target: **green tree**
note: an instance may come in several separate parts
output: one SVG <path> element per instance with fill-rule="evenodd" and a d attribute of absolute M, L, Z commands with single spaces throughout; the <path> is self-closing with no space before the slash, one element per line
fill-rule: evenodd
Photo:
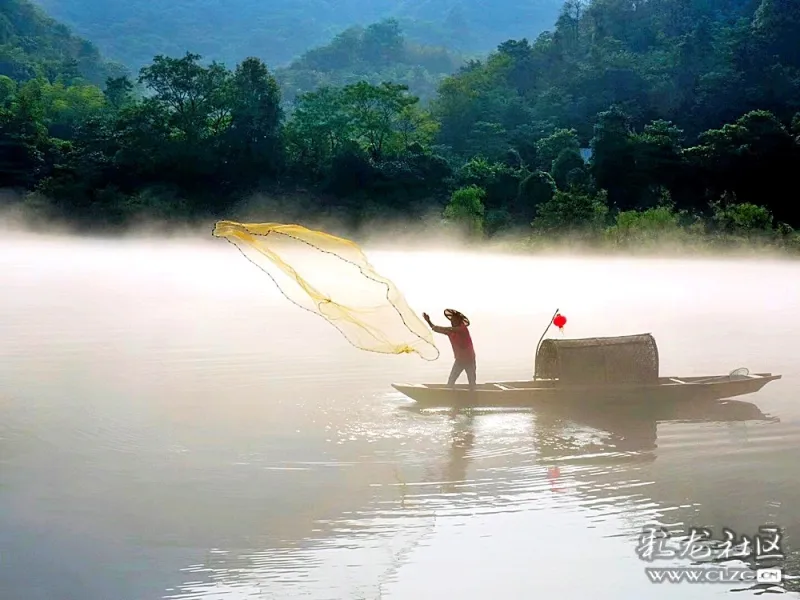
<path fill-rule="evenodd" d="M 107 101 L 110 106 L 117 110 L 130 105 L 134 100 L 133 93 L 134 89 L 134 85 L 127 76 L 107 78 L 104 94 Z"/>
<path fill-rule="evenodd" d="M 394 19 L 388 19 L 369 26 L 364 32 L 361 44 L 362 58 L 371 62 L 384 65 L 402 60 L 405 47 L 405 41 L 398 21 Z"/>
<path fill-rule="evenodd" d="M 763 199 L 765 185 L 768 181 L 771 189 L 791 189 L 794 178 L 792 168 L 800 158 L 797 144 L 785 126 L 772 114 L 767 111 L 752 111 L 742 116 L 733 123 L 726 124 L 719 129 L 709 130 L 700 136 L 700 145 L 687 149 L 686 154 L 700 173 L 700 180 L 711 201 L 726 194 L 735 197 L 738 203 L 759 204 Z M 796 203 L 776 202 L 775 207 L 775 217 L 784 222 L 797 222 L 800 217 L 800 207 Z"/>
<path fill-rule="evenodd" d="M 353 125 L 354 133 L 374 160 L 381 160 L 384 156 L 400 150 L 399 144 L 408 137 L 406 125 L 409 108 L 417 104 L 418 98 L 408 95 L 408 88 L 404 85 L 385 83 L 375 86 L 362 81 L 342 89 L 342 101 Z"/>
<path fill-rule="evenodd" d="M 248 58 L 237 66 L 231 81 L 230 110 L 230 126 L 227 132 L 227 144 L 226 151 L 234 168 L 234 175 L 244 177 L 248 180 L 256 180 L 266 175 L 274 175 L 282 161 L 281 132 L 280 128 L 283 117 L 279 86 L 262 61 L 256 58 Z"/>
<path fill-rule="evenodd" d="M 95 86 L 80 83 L 67 86 L 62 83 L 51 84 L 41 79 L 29 81 L 25 86 L 38 86 L 41 91 L 41 95 L 44 108 L 44 120 L 51 136 L 63 139 L 72 139 L 77 129 L 86 121 L 100 114 L 106 108 L 106 100 L 101 90 Z"/>
<path fill-rule="evenodd" d="M 564 148 L 552 162 L 552 166 L 550 170 L 552 176 L 558 188 L 562 190 L 568 189 L 571 184 L 581 182 L 585 179 L 586 165 L 584 160 L 579 151 L 573 148 Z"/>
<path fill-rule="evenodd" d="M 632 167 L 635 157 L 629 118 L 620 108 L 616 106 L 599 114 L 594 129 L 594 136 L 590 143 L 592 154 L 590 161 L 592 174 L 598 188 L 607 190 L 609 203 L 621 210 L 637 207 L 639 199 L 639 191 Z"/>
<path fill-rule="evenodd" d="M 486 193 L 478 186 L 472 185 L 467 187 L 460 188 L 454 191 L 449 202 L 444 211 L 444 217 L 460 226 L 471 235 L 481 235 L 483 231 L 483 220 L 485 209 L 483 202 Z"/>
<path fill-rule="evenodd" d="M 17 83 L 9 77 L 0 74 L 0 107 L 8 109 L 15 98 L 18 88 Z"/>
<path fill-rule="evenodd" d="M 713 214 L 712 219 L 717 229 L 722 232 L 736 234 L 764 233 L 773 229 L 773 216 L 766 207 L 748 203 L 732 204 L 728 203 L 724 204 L 718 201 L 712 204 Z"/>
<path fill-rule="evenodd" d="M 566 151 L 571 151 L 580 157 L 580 145 L 576 130 L 572 129 L 558 129 L 548 136 L 543 138 L 536 142 L 537 154 L 538 162 L 540 170 L 548 171 L 552 173 L 553 163 L 557 160 L 560 155 Z"/>
<path fill-rule="evenodd" d="M 46 175 L 46 154 L 50 147 L 45 122 L 46 110 L 44 94 L 41 85 L 24 85 L 14 96 L 9 108 L 0 109 L 0 186 L 11 188 L 32 188 L 40 178 Z"/>
<path fill-rule="evenodd" d="M 658 120 L 646 125 L 641 133 L 630 135 L 630 141 L 634 158 L 635 184 L 638 188 L 656 188 L 662 186 L 672 189 L 679 178 L 683 169 L 683 152 L 682 145 L 684 132 L 671 123 L 663 120 Z M 650 206 L 657 202 L 658 198 L 651 195 L 651 199 L 640 199 L 639 205 Z"/>
<path fill-rule="evenodd" d="M 230 122 L 231 74 L 221 64 L 213 63 L 206 68 L 199 64 L 200 55 L 187 53 L 184 57 L 177 59 L 159 55 L 154 58 L 152 64 L 142 69 L 138 80 L 154 92 L 154 100 L 167 108 L 172 116 L 172 123 L 177 137 L 191 144 L 196 143 L 210 135 L 217 135 L 226 129 Z"/>
<path fill-rule="evenodd" d="M 507 74 L 512 65 L 512 59 L 503 53 L 491 56 L 484 62 L 475 61 L 466 65 L 455 75 L 444 79 L 439 88 L 438 96 L 432 104 L 433 113 L 441 124 L 437 143 L 450 147 L 455 154 L 462 157 L 467 156 L 482 155 L 488 158 L 495 158 L 506 151 L 507 143 L 502 138 L 509 130 L 508 126 L 517 127 L 525 122 L 520 121 L 518 111 L 508 111 L 519 94 L 506 81 Z M 524 114 L 526 120 L 530 115 Z"/>
<path fill-rule="evenodd" d="M 428 111 L 423 109 L 416 102 L 405 104 L 397 116 L 395 127 L 397 139 L 397 146 L 405 151 L 416 144 L 427 148 L 434 141 L 439 125 Z"/>
<path fill-rule="evenodd" d="M 520 182 L 524 172 L 502 163 L 489 161 L 483 158 L 477 157 L 466 162 L 457 173 L 457 184 L 464 186 L 475 185 L 484 190 L 485 194 L 483 201 L 488 211 L 508 211 L 513 205 L 518 193 Z"/>
<path fill-rule="evenodd" d="M 326 87 L 299 97 L 292 112 L 291 117 L 284 130 L 284 135 L 290 159 L 296 166 L 299 172 L 312 179 L 319 179 L 327 170 L 333 158 L 354 134 L 354 126 L 348 112 L 345 108 L 344 95 L 340 89 Z"/>
<path fill-rule="evenodd" d="M 531 225 L 535 230 L 546 233 L 563 234 L 587 233 L 596 234 L 600 232 L 604 226 L 606 218 L 609 212 L 604 191 L 597 195 L 572 190 L 570 191 L 556 191 L 552 198 L 537 207 L 537 214 Z"/>
<path fill-rule="evenodd" d="M 676 212 L 671 204 L 665 203 L 645 210 L 638 210 L 622 211 L 617 214 L 613 225 L 608 228 L 605 233 L 607 239 L 619 246 L 633 245 L 642 246 L 650 246 L 667 242 L 684 242 L 689 241 L 690 235 L 703 232 L 703 224 L 696 221 L 686 226 L 681 222 L 686 220 L 687 215 Z"/>
<path fill-rule="evenodd" d="M 525 223 L 530 223 L 537 213 L 539 206 L 550 202 L 557 190 L 556 183 L 549 173 L 541 171 L 537 171 L 527 176 L 520 184 L 517 198 L 513 212 L 514 218 Z"/>

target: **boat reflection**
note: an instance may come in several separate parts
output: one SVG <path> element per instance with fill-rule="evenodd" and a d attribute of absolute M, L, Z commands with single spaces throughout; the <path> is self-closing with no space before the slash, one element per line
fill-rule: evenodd
<path fill-rule="evenodd" d="M 563 491 L 562 470 L 575 467 L 596 469 L 603 467 L 628 468 L 636 464 L 653 463 L 658 457 L 659 426 L 710 423 L 744 424 L 748 422 L 779 422 L 778 418 L 768 416 L 754 403 L 736 400 L 691 403 L 679 402 L 629 408 L 559 406 L 505 410 L 452 408 L 445 411 L 450 436 L 445 464 L 436 477 L 441 483 L 441 492 L 448 494 L 467 493 L 475 487 L 468 474 L 477 443 L 481 448 L 481 462 L 485 470 L 494 468 L 486 464 L 504 462 L 506 469 L 510 467 L 509 459 L 493 458 L 493 452 L 488 447 L 494 443 L 490 433 L 479 435 L 475 432 L 489 419 L 506 414 L 526 414 L 531 416 L 527 426 L 528 436 L 521 432 L 515 443 L 513 464 L 522 469 L 530 463 L 546 468 L 551 490 Z M 747 428 L 730 430 L 739 437 L 732 441 L 747 442 Z M 408 410 L 422 414 L 443 414 L 441 410 L 403 407 Z"/>
<path fill-rule="evenodd" d="M 475 427 L 478 418 L 489 414 L 528 413 L 532 415 L 533 448 L 540 462 L 559 460 L 578 460 L 582 462 L 599 462 L 618 463 L 656 459 L 659 424 L 710 423 L 780 422 L 779 418 L 767 415 L 754 403 L 736 400 L 690 403 L 681 402 L 635 407 L 578 407 L 570 405 L 505 410 L 451 409 L 446 412 L 452 429 L 448 464 L 446 470 L 449 483 L 456 483 L 465 480 L 469 462 L 468 456 L 476 441 Z M 426 409 L 405 409 L 425 413 Z"/>
<path fill-rule="evenodd" d="M 736 400 L 695 403 L 660 404 L 632 411 L 561 406 L 527 410 L 531 415 L 529 440 L 535 464 L 529 470 L 547 478 L 548 486 L 537 486 L 538 492 L 565 494 L 561 502 L 573 503 L 594 516 L 589 520 L 604 521 L 615 515 L 628 524 L 618 534 L 631 537 L 631 553 L 644 526 L 658 524 L 683 533 L 690 527 L 708 527 L 718 535 L 724 527 L 752 536 L 761 525 L 774 524 L 783 529 L 788 565 L 800 565 L 791 540 L 800 532 L 800 522 L 792 508 L 799 500 L 797 487 L 791 484 L 791 456 L 765 442 L 783 434 L 779 418 L 767 415 L 754 403 Z M 476 445 L 482 447 L 493 442 L 475 432 L 487 411 L 464 410 L 451 414 L 452 436 L 446 473 L 449 490 L 468 489 L 470 460 Z M 490 495 L 483 494 L 482 502 L 494 502 Z M 660 447 L 665 433 L 659 429 L 666 429 L 666 447 Z M 498 502 L 505 493 L 497 491 Z M 792 589 L 793 582 L 783 588 Z"/>
<path fill-rule="evenodd" d="M 567 458 L 577 453 L 584 457 L 596 453 L 612 462 L 628 461 L 637 456 L 642 460 L 655 460 L 656 456 L 653 452 L 658 446 L 658 425 L 672 423 L 732 423 L 752 421 L 779 422 L 779 418 L 768 416 L 757 406 L 751 402 L 728 400 L 692 404 L 683 402 L 655 404 L 651 406 L 642 405 L 628 408 L 556 406 L 535 410 L 534 442 L 541 459 Z M 600 437 L 589 444 L 575 439 L 570 433 L 577 426 L 584 440 L 587 427 Z"/>

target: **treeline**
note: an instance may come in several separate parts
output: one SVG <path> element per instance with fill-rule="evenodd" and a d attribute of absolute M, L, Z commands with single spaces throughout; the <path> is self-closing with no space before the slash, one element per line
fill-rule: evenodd
<path fill-rule="evenodd" d="M 443 81 L 434 101 L 426 107 L 401 84 L 359 82 L 302 94 L 286 109 L 275 77 L 260 60 L 250 57 L 231 71 L 219 64 L 201 65 L 199 56 L 157 57 L 138 76 L 148 95 L 138 99 L 126 77 L 110 79 L 103 93 L 87 84 L 62 85 L 39 78 L 20 85 L 4 79 L 0 122 L 0 185 L 33 190 L 28 202 L 90 226 L 120 225 L 141 213 L 164 218 L 229 217 L 246 197 L 263 191 L 276 198 L 302 198 L 291 218 L 334 213 L 346 216 L 354 227 L 371 219 L 415 218 L 432 213 L 481 235 L 544 233 L 617 243 L 646 236 L 676 236 L 714 233 L 722 239 L 752 234 L 794 245 L 800 214 L 793 190 L 794 169 L 800 167 L 800 118 L 797 114 L 800 56 L 789 26 L 798 15 L 797 0 L 764 0 L 759 7 L 720 0 L 687 5 L 679 0 L 660 0 L 642 4 L 620 0 L 598 0 L 590 6 L 567 3 L 554 31 L 535 41 L 507 41 L 485 61 L 472 63 Z"/>

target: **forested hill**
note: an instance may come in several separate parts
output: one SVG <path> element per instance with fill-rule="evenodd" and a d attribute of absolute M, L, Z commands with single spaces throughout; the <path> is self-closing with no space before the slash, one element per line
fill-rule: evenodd
<path fill-rule="evenodd" d="M 133 93 L 133 82 L 123 78 L 110 81 L 105 91 L 76 82 L 52 83 L 40 78 L 21 85 L 0 77 L 0 186 L 18 189 L 33 212 L 94 226 L 120 226 L 142 216 L 172 219 L 251 217 L 305 222 L 330 215 L 357 228 L 398 218 L 422 227 L 431 215 L 481 236 L 525 232 L 619 244 L 645 236 L 713 234 L 723 240 L 753 232 L 800 251 L 800 205 L 794 200 L 795 174 L 800 168 L 800 0 L 595 0 L 588 5 L 568 0 L 551 31 L 534 38 L 503 41 L 489 57 L 468 63 L 443 81 L 427 106 L 396 82 L 354 82 L 358 65 L 370 63 L 373 75 L 410 63 L 409 47 L 391 21 L 352 31 L 326 47 L 305 54 L 282 76 L 327 73 L 334 85 L 299 95 L 287 110 L 274 69 L 255 56 L 228 67 L 193 54 L 154 57 L 139 73 L 138 82 L 149 91 L 144 98 Z M 243 201 L 266 196 L 277 204 L 239 212 Z"/>
<path fill-rule="evenodd" d="M 487 52 L 505 39 L 536 36 L 553 25 L 561 3 L 557 0 L 496 0 L 488 3 L 481 0 L 314 0 L 173 0 L 166 2 L 151 0 L 36 0 L 49 14 L 73 27 L 75 31 L 96 43 L 105 55 L 136 69 L 148 64 L 154 55 L 183 56 L 187 50 L 232 66 L 249 56 L 257 56 L 273 68 L 286 65 L 309 49 L 326 44 L 336 35 L 355 24 L 364 26 L 388 18 L 397 18 L 411 40 L 420 44 L 442 46 L 468 52 Z"/>
<path fill-rule="evenodd" d="M 444 48 L 418 45 L 408 41 L 397 20 L 385 20 L 366 27 L 353 27 L 336 36 L 330 44 L 306 52 L 288 67 L 277 71 L 276 76 L 281 86 L 284 101 L 291 102 L 300 94 L 313 91 L 324 86 L 342 86 L 364 81 L 375 84 L 385 81 L 407 85 L 412 93 L 426 102 L 435 96 L 440 82 L 444 77 L 453 73 L 464 63 L 464 59 Z"/>
<path fill-rule="evenodd" d="M 614 104 L 626 114 L 630 125 L 637 130 L 653 120 L 664 119 L 683 129 L 689 142 L 702 131 L 722 125 L 751 110 L 768 110 L 787 123 L 800 108 L 800 0 L 704 0 L 690 3 L 683 0 L 595 0 L 590 3 L 567 0 L 553 31 L 534 40 L 506 41 L 487 60 L 474 62 L 442 85 L 437 110 L 442 121 L 441 142 L 463 153 L 495 154 L 553 127 L 574 128 L 585 145 L 595 133 L 596 116 Z"/>
<path fill-rule="evenodd" d="M 72 34 L 69 28 L 48 16 L 38 7 L 26 0 L 4 0 L 0 5 L 0 74 L 16 81 L 26 81 L 41 75 L 49 80 L 81 77 L 100 86 L 107 78 L 121 75 L 124 71 L 122 66 L 106 62 L 93 44 Z"/>

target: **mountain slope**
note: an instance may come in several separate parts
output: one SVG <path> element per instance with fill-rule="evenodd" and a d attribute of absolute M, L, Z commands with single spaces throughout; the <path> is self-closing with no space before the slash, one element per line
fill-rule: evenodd
<path fill-rule="evenodd" d="M 392 0 L 274 0 L 264 3 L 253 0 L 177 0 L 167 3 L 158 3 L 150 0 L 36 0 L 45 10 L 97 44 L 104 54 L 137 70 L 157 54 L 179 56 L 189 51 L 232 65 L 248 56 L 259 56 L 272 67 L 284 66 L 307 50 L 328 43 L 335 35 L 354 25 L 366 25 L 388 18 L 396 18 L 412 42 L 445 46 L 467 52 L 486 52 L 508 38 L 533 37 L 553 25 L 561 6 L 558 0 L 497 1 L 479 0 L 407 0 L 403 2 Z"/>
<path fill-rule="evenodd" d="M 366 81 L 376 85 L 386 81 L 407 85 L 412 93 L 426 102 L 435 96 L 439 84 L 444 77 L 453 73 L 464 63 L 463 59 L 443 48 L 416 45 L 409 42 L 396 20 L 385 20 L 365 28 L 356 26 L 348 29 L 336 36 L 330 44 L 312 49 L 286 67 L 275 72 L 281 86 L 284 100 L 291 102 L 300 94 L 312 91 L 323 86 L 342 86 L 361 81 Z"/>
<path fill-rule="evenodd" d="M 101 85 L 107 77 L 121 75 L 124 71 L 123 66 L 107 63 L 93 44 L 72 34 L 69 28 L 48 16 L 38 7 L 25 0 L 3 0 L 0 4 L 0 74 L 18 81 L 25 81 L 40 75 L 52 80 L 59 76 L 71 77 L 80 76 L 95 84 Z"/>

